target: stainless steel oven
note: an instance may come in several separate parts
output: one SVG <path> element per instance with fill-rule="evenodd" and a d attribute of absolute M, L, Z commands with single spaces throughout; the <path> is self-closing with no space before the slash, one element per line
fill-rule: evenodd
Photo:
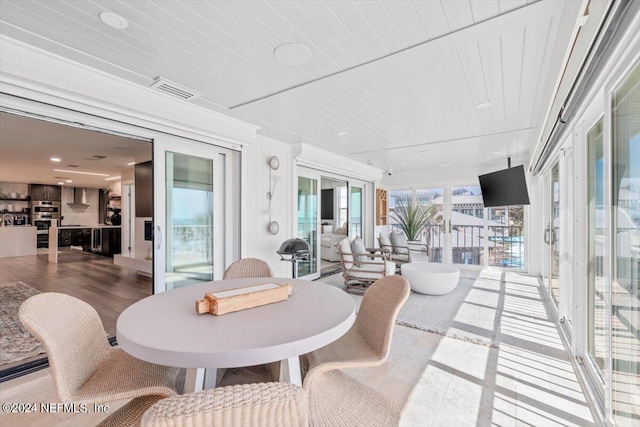
<path fill-rule="evenodd" d="M 31 209 L 32 217 L 36 217 L 38 215 L 51 215 L 51 218 L 57 219 L 60 219 L 61 209 L 61 203 L 57 201 L 32 201 L 31 205 Z M 53 217 L 57 216 L 56 218 Z"/>
<path fill-rule="evenodd" d="M 49 202 L 52 203 L 57 203 L 58 206 L 46 205 L 42 205 L 43 209 L 50 208 L 56 208 L 58 211 L 48 212 L 41 212 L 35 213 L 34 209 L 35 206 L 32 207 L 32 225 L 36 228 L 37 238 L 37 248 L 47 248 L 49 241 L 49 230 L 53 225 L 58 226 L 61 217 L 59 212 L 59 202 Z"/>

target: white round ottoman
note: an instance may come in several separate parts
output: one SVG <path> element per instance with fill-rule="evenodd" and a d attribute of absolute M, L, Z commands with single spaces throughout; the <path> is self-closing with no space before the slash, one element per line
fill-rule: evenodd
<path fill-rule="evenodd" d="M 401 266 L 401 273 L 409 282 L 412 290 L 419 293 L 431 295 L 442 295 L 450 292 L 457 286 L 460 274 L 460 270 L 453 266 L 436 263 L 406 263 Z"/>

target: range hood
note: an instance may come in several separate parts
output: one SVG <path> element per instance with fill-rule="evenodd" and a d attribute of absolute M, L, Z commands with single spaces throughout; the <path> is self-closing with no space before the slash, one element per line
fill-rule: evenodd
<path fill-rule="evenodd" d="M 86 189 L 84 188 L 80 188 L 76 187 L 75 189 L 74 187 L 74 200 L 72 204 L 79 205 L 83 205 L 88 206 L 87 200 Z"/>

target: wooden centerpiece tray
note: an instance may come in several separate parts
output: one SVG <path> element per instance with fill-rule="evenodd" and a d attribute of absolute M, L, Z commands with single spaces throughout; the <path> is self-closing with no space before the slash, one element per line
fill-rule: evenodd
<path fill-rule="evenodd" d="M 206 293 L 204 298 L 195 302 L 195 309 L 198 314 L 202 314 L 207 313 L 215 315 L 219 315 L 273 303 L 286 300 L 292 292 L 292 288 L 291 284 L 266 283 L 262 284 L 210 293 Z"/>

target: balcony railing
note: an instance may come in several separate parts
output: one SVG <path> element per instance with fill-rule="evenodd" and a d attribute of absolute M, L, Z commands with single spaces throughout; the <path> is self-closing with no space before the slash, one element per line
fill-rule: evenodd
<path fill-rule="evenodd" d="M 487 237 L 483 226 L 459 224 L 453 224 L 451 228 L 451 238 L 453 263 L 457 264 L 484 265 L 484 253 L 485 239 L 488 251 L 488 261 L 486 265 L 520 269 L 524 268 L 524 240 L 523 227 L 510 225 L 498 226 L 494 225 L 488 226 Z M 421 243 L 427 245 L 431 262 L 443 262 L 443 257 L 445 242 L 445 235 L 442 224 L 432 224 L 425 227 L 421 235 Z M 395 232 L 401 230 L 398 224 L 390 225 Z"/>
<path fill-rule="evenodd" d="M 199 265 L 210 265 L 213 261 L 213 225 L 174 225 L 172 228 L 172 238 L 171 242 L 173 253 L 173 264 L 175 268 L 179 267 Z"/>

